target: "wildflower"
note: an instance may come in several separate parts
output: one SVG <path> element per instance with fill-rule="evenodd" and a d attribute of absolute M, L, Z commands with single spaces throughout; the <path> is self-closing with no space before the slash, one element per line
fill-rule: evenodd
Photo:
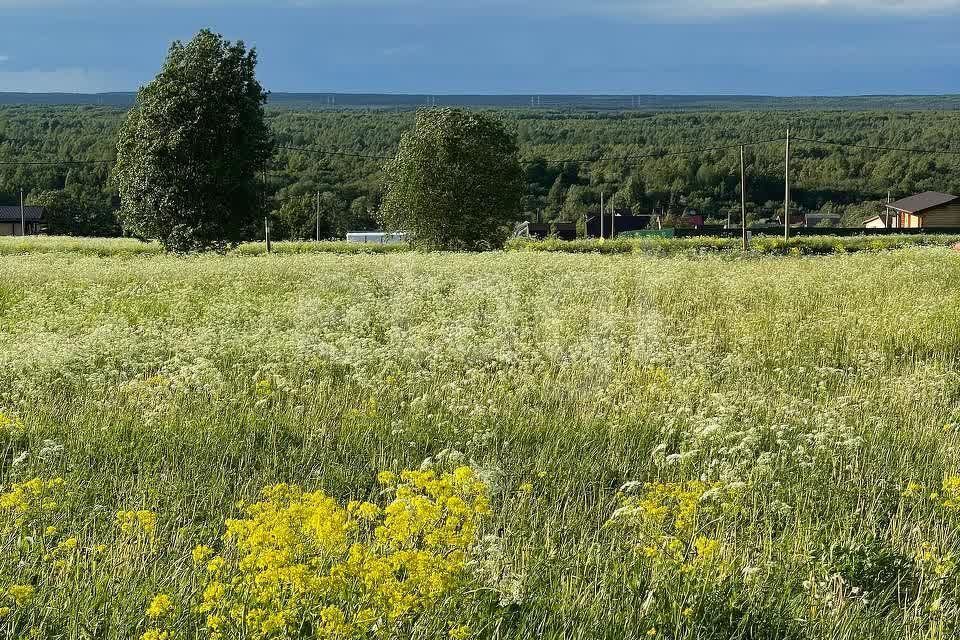
<path fill-rule="evenodd" d="M 717 540 L 708 538 L 704 536 L 698 536 L 694 542 L 694 547 L 696 551 L 697 557 L 704 560 L 708 560 L 716 555 L 721 548 L 721 543 Z"/>
<path fill-rule="evenodd" d="M 212 637 L 236 630 L 257 640 L 281 636 L 309 624 L 317 638 L 367 637 L 382 625 L 394 626 L 448 598 L 462 582 L 480 524 L 490 512 L 487 487 L 469 467 L 461 467 L 448 474 L 431 469 L 382 474 L 379 479 L 395 488 L 395 498 L 383 508 L 373 503 L 355 501 L 343 506 L 322 491 L 308 492 L 292 485 L 278 484 L 263 489 L 261 501 L 245 506 L 243 518 L 227 520 L 223 554 L 210 557 L 197 611 L 206 616 L 206 625 Z M 202 563 L 211 553 L 204 547 L 195 555 Z"/>
<path fill-rule="evenodd" d="M 0 432 L 14 433 L 23 431 L 24 427 L 23 422 L 17 417 L 0 411 Z"/>
<path fill-rule="evenodd" d="M 3 606 L 5 607 L 0 607 L 0 620 L 4 619 L 10 615 L 11 609 L 8 607 Z"/>
<path fill-rule="evenodd" d="M 116 523 L 122 533 L 129 536 L 144 535 L 153 542 L 155 538 L 157 523 L 157 516 L 155 512 L 147 510 L 140 510 L 138 511 L 119 511 L 116 515 Z"/>
<path fill-rule="evenodd" d="M 169 595 L 165 594 L 159 594 L 154 597 L 146 611 L 147 616 L 152 619 L 157 619 L 163 617 L 172 612 L 174 607 L 173 602 Z"/>
<path fill-rule="evenodd" d="M 518 489 L 520 493 L 524 493 L 527 494 L 532 493 L 533 489 L 533 484 L 528 482 L 520 485 Z"/>
<path fill-rule="evenodd" d="M 156 629 L 150 629 L 141 636 L 141 640 L 173 640 L 173 636 L 171 632 L 167 631 L 163 631 Z"/>
<path fill-rule="evenodd" d="M 462 625 L 460 626 L 454 627 L 449 630 L 448 634 L 449 640 L 465 640 L 471 636 L 471 629 L 467 626 Z"/>
<path fill-rule="evenodd" d="M 10 586 L 7 590 L 7 595 L 19 606 L 23 606 L 30 603 L 35 595 L 35 588 L 30 585 L 15 585 Z"/>
<path fill-rule="evenodd" d="M 949 509 L 960 511 L 960 476 L 953 476 L 945 479 L 942 484 L 943 502 L 943 506 Z"/>
<path fill-rule="evenodd" d="M 57 527 L 53 526 L 48 526 L 44 531 L 44 535 L 48 537 L 51 537 L 56 535 L 58 531 Z"/>
<path fill-rule="evenodd" d="M 909 499 L 918 497 L 923 494 L 926 490 L 923 485 L 913 481 L 909 481 L 902 492 L 902 496 Z"/>
<path fill-rule="evenodd" d="M 58 544 L 58 550 L 66 552 L 72 552 L 77 548 L 78 544 L 78 539 L 75 537 L 70 537 L 65 539 Z"/>
<path fill-rule="evenodd" d="M 0 494 L 0 512 L 5 512 L 17 521 L 21 523 L 29 518 L 54 511 L 59 508 L 58 498 L 64 483 L 62 478 L 57 477 L 50 480 L 35 478 L 22 483 L 12 485 L 9 491 Z"/>
<path fill-rule="evenodd" d="M 192 558 L 195 565 L 202 565 L 209 557 L 213 555 L 213 549 L 204 545 L 199 545 L 192 550 Z"/>

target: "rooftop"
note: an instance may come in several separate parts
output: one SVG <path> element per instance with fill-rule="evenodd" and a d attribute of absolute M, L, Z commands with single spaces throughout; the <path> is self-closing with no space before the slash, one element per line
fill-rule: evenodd
<path fill-rule="evenodd" d="M 899 200 L 888 205 L 890 208 L 907 213 L 918 214 L 930 209 L 945 205 L 960 200 L 960 196 L 936 192 L 929 191 Z"/>
<path fill-rule="evenodd" d="M 14 206 L 0 206 L 0 222 L 15 222 L 19 223 L 21 220 L 21 208 L 18 204 Z M 44 216 L 44 208 L 36 206 L 25 206 L 23 209 L 23 217 L 26 222 L 39 222 L 43 220 Z"/>

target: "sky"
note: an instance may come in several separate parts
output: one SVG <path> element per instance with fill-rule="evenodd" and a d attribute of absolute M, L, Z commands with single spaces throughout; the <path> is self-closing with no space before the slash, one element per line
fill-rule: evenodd
<path fill-rule="evenodd" d="M 276 92 L 547 94 L 551 93 L 829 95 L 960 93 L 960 0 L 430 0 L 0 0 L 0 91 L 77 92 L 133 91 L 154 77 L 172 40 L 186 40 L 204 26 L 258 48 L 259 76 L 266 89 Z"/>

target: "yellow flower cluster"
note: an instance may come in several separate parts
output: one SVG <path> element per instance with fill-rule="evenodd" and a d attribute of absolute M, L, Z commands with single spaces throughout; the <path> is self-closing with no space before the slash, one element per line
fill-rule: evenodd
<path fill-rule="evenodd" d="M 919 547 L 915 555 L 915 559 L 922 568 L 935 576 L 939 578 L 944 578 L 956 569 L 956 561 L 952 553 L 943 553 L 934 545 L 928 542 L 922 542 Z"/>
<path fill-rule="evenodd" d="M 720 501 L 723 485 L 709 485 L 700 481 L 683 482 L 645 483 L 641 495 L 621 495 L 621 504 L 608 524 L 628 528 L 640 539 L 640 548 L 644 556 L 652 561 L 677 565 L 686 570 L 693 569 L 693 563 L 708 561 L 718 556 L 723 548 L 719 540 L 705 535 L 707 526 L 715 529 L 718 516 L 730 505 Z"/>
<path fill-rule="evenodd" d="M 7 491 L 0 494 L 0 511 L 7 517 L 22 525 L 27 519 L 54 511 L 58 508 L 60 493 L 65 481 L 58 477 L 48 480 L 34 478 L 23 483 L 15 484 Z"/>
<path fill-rule="evenodd" d="M 943 506 L 952 510 L 960 511 L 960 476 L 953 476 L 945 479 L 942 486 L 943 492 Z"/>
<path fill-rule="evenodd" d="M 960 511 L 960 476 L 949 476 L 942 481 L 942 491 L 937 491 L 934 489 L 928 492 L 926 487 L 922 484 L 912 481 L 908 482 L 905 486 L 902 492 L 902 496 L 907 499 L 914 500 L 927 499 L 947 509 L 955 511 Z"/>
<path fill-rule="evenodd" d="M 124 535 L 135 537 L 138 536 L 143 536 L 152 541 L 156 538 L 157 516 L 155 512 L 147 510 L 142 510 L 134 511 L 118 511 L 115 520 L 116 524 Z"/>
<path fill-rule="evenodd" d="M 10 598 L 18 605 L 22 606 L 29 603 L 35 594 L 35 588 L 30 585 L 11 585 L 7 590 L 6 594 Z"/>
<path fill-rule="evenodd" d="M 293 638 L 307 628 L 314 638 L 358 638 L 399 626 L 443 600 L 462 583 L 469 554 L 482 521 L 490 512 L 487 487 L 470 467 L 461 467 L 450 473 L 406 471 L 399 476 L 385 472 L 378 478 L 395 497 L 384 509 L 370 502 L 352 502 L 344 506 L 321 491 L 309 492 L 282 483 L 264 490 L 262 500 L 245 508 L 246 518 L 227 520 L 223 551 L 217 556 L 205 546 L 195 548 L 192 560 L 206 571 L 196 605 L 212 638 L 244 637 L 254 639 Z M 450 637 L 466 637 L 459 627 Z"/>
<path fill-rule="evenodd" d="M 0 433 L 19 433 L 24 430 L 24 426 L 22 422 L 18 417 L 4 413 L 3 411 L 0 411 Z"/>

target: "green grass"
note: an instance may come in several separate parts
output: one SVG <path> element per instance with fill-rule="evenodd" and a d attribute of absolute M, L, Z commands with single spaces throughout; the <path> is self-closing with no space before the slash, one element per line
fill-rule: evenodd
<path fill-rule="evenodd" d="M 124 257 L 161 254 L 163 250 L 159 243 L 142 241 L 130 238 L 80 238 L 61 236 L 32 236 L 22 237 L 0 236 L 0 256 L 45 253 L 66 253 L 104 257 Z M 273 242 L 272 249 L 277 254 L 337 253 L 344 254 L 381 254 L 410 251 L 409 245 L 402 243 L 389 245 L 354 243 L 339 241 L 307 242 L 298 241 Z M 246 256 L 266 255 L 266 245 L 262 242 L 250 242 L 237 247 L 230 252 Z"/>
<path fill-rule="evenodd" d="M 200 542 L 219 548 L 224 520 L 241 515 L 235 501 L 256 499 L 260 487 L 286 481 L 345 500 L 382 500 L 375 474 L 411 468 L 454 449 L 490 481 L 493 513 L 472 556 L 469 583 L 446 607 L 384 631 L 385 636 L 443 638 L 451 614 L 477 638 L 908 638 L 954 638 L 960 591 L 960 512 L 944 504 L 943 481 L 960 474 L 960 255 L 942 247 L 818 257 L 614 256 L 519 251 L 484 254 L 276 255 L 271 257 L 131 255 L 130 241 L 106 241 L 89 250 L 3 255 L 0 264 L 0 410 L 23 423 L 0 433 L 0 479 L 5 486 L 37 477 L 63 476 L 67 493 L 49 518 L 59 532 L 23 541 L 28 527 L 0 508 L 0 585 L 33 584 L 38 595 L 0 619 L 0 637 L 137 639 L 152 624 L 143 613 L 155 593 L 171 593 L 178 611 L 166 624 L 182 638 L 208 637 L 186 599 L 197 579 L 190 552 Z M 617 492 L 627 482 L 654 483 L 657 491 L 694 481 L 717 485 L 716 503 L 702 497 L 694 530 L 720 547 L 711 557 L 685 548 L 672 563 L 656 547 L 669 534 L 692 545 L 680 526 L 639 509 L 605 527 L 627 500 Z M 159 516 L 156 542 L 131 541 L 114 523 L 117 510 L 151 509 Z M 67 535 L 78 538 L 78 552 L 61 562 L 48 550 Z M 910 481 L 924 486 L 919 498 L 902 496 Z"/>

